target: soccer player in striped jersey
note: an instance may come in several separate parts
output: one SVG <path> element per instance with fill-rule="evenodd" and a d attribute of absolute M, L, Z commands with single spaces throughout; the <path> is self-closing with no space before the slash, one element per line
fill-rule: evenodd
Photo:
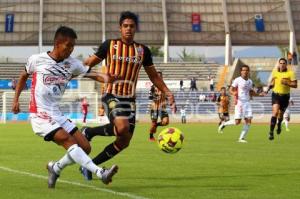
<path fill-rule="evenodd" d="M 229 119 L 229 106 L 230 100 L 229 102 L 229 97 L 226 92 L 226 88 L 222 86 L 219 97 L 217 99 L 217 103 L 216 103 L 218 106 L 218 113 L 220 121 L 219 122 L 219 126 L 224 122 L 228 121 Z M 222 131 L 225 127 L 224 125 L 223 127 L 219 132 L 219 133 L 223 133 L 223 131 Z"/>
<path fill-rule="evenodd" d="M 151 141 L 155 141 L 155 139 L 154 135 L 156 132 L 158 126 L 165 126 L 169 124 L 169 117 L 167 111 L 166 112 L 167 99 L 164 93 L 158 89 L 158 88 L 153 85 L 152 84 L 151 90 L 152 94 L 152 98 L 150 115 L 152 123 L 151 124 L 149 139 Z M 159 74 L 161 78 L 163 78 L 162 74 L 163 73 L 159 71 L 158 74 Z M 160 117 L 160 122 L 157 122 L 159 117 Z"/>
<path fill-rule="evenodd" d="M 97 74 L 90 71 L 89 67 L 85 67 L 80 61 L 70 56 L 73 50 L 77 36 L 74 30 L 66 26 L 62 26 L 57 29 L 54 38 L 54 46 L 52 51 L 37 54 L 30 56 L 24 70 L 22 71 L 17 85 L 15 90 L 15 94 L 12 107 L 12 111 L 16 114 L 20 112 L 19 97 L 29 76 L 32 75 L 31 94 L 29 108 L 31 125 L 35 134 L 41 137 L 46 141 L 50 141 L 65 148 L 67 152 L 60 160 L 53 162 L 52 161 L 47 164 L 48 174 L 48 188 L 54 188 L 57 180 L 62 170 L 67 166 L 76 163 L 86 168 L 91 172 L 95 173 L 99 177 L 105 185 L 112 181 L 112 177 L 117 171 L 118 167 L 115 165 L 109 169 L 101 168 L 95 165 L 87 154 L 90 152 L 91 148 L 89 143 L 83 135 L 79 131 L 75 124 L 65 116 L 64 116 L 59 107 L 59 103 L 63 96 L 68 83 L 73 78 L 80 75 L 88 76 L 95 80 L 103 82 L 113 82 L 114 77 L 109 75 Z"/>
<path fill-rule="evenodd" d="M 110 122 L 109 124 L 92 128 L 86 128 L 82 129 L 82 132 L 89 141 L 96 135 L 105 136 L 114 136 L 116 137 L 115 141 L 106 146 L 93 160 L 94 163 L 98 165 L 110 159 L 129 146 L 135 127 L 135 100 L 136 86 L 139 72 L 142 66 L 154 85 L 165 94 L 172 109 L 175 113 L 176 109 L 174 96 L 157 72 L 153 64 L 150 49 L 144 45 L 134 41 L 134 37 L 138 23 L 137 14 L 127 11 L 121 13 L 119 21 L 121 37 L 120 39 L 110 39 L 101 44 L 97 52 L 85 61 L 86 65 L 93 66 L 101 62 L 105 59 L 106 73 L 113 75 L 118 75 L 120 80 L 111 84 L 105 84 L 101 92 L 102 96 L 102 103 L 109 118 Z M 91 179 L 90 173 L 88 171 L 85 179 Z M 84 167 L 83 169 L 83 174 L 86 174 Z"/>

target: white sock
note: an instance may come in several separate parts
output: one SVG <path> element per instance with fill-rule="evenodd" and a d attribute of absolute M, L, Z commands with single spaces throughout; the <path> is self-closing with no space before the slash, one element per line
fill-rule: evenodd
<path fill-rule="evenodd" d="M 230 120 L 226 122 L 225 121 L 224 126 L 235 125 L 235 120 Z"/>
<path fill-rule="evenodd" d="M 287 130 L 288 128 L 288 121 L 286 120 L 284 120 L 284 123 Z"/>
<path fill-rule="evenodd" d="M 75 163 L 72 159 L 68 153 L 66 153 L 60 160 L 54 163 L 53 168 L 56 174 L 57 172 L 58 176 L 60 173 L 66 166 L 71 165 Z"/>
<path fill-rule="evenodd" d="M 250 126 L 249 124 L 244 124 L 241 134 L 240 133 L 240 138 L 239 139 L 241 140 L 245 138 L 249 130 Z"/>
<path fill-rule="evenodd" d="M 87 169 L 93 173 L 94 173 L 100 178 L 102 178 L 101 172 L 103 169 L 94 164 L 89 156 L 76 144 L 74 144 L 68 149 L 68 153 L 71 159 L 72 157 L 73 161 L 77 163 L 83 167 Z"/>

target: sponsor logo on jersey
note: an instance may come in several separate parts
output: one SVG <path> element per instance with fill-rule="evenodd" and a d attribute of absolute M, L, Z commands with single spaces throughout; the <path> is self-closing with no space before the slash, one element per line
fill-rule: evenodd
<path fill-rule="evenodd" d="M 121 56 L 113 55 L 113 59 L 115 60 L 119 60 L 121 61 L 126 60 L 124 61 L 131 63 L 129 62 L 133 63 L 137 63 L 141 64 L 141 58 L 142 57 L 138 56 L 125 57 Z"/>
<path fill-rule="evenodd" d="M 64 84 L 68 83 L 69 80 L 66 77 L 62 76 L 46 75 L 44 75 L 43 80 L 44 85 L 62 84 Z"/>

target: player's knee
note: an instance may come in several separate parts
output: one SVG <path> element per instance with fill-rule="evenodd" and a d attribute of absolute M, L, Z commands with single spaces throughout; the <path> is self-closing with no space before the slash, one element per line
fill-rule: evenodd
<path fill-rule="evenodd" d="M 169 121 L 162 121 L 161 124 L 161 126 L 165 126 L 169 124 Z"/>
<path fill-rule="evenodd" d="M 122 150 L 128 147 L 130 144 L 131 139 L 132 135 L 129 133 L 125 133 L 117 137 L 116 142 L 116 144 L 120 150 Z"/>
<path fill-rule="evenodd" d="M 126 123 L 123 123 L 119 124 L 117 127 L 116 125 L 117 134 L 121 135 L 125 134 L 129 132 L 130 126 L 128 122 L 128 124 Z"/>

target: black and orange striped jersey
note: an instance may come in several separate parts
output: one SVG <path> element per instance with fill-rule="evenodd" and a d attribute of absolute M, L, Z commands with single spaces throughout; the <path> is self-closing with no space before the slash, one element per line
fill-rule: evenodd
<path fill-rule="evenodd" d="M 164 110 L 166 109 L 167 99 L 164 93 L 158 89 L 158 88 L 153 85 L 152 84 L 151 90 L 153 99 L 152 97 L 151 108 L 151 110 Z"/>
<path fill-rule="evenodd" d="M 122 43 L 121 39 L 116 39 L 114 40 L 106 40 L 99 48 L 95 55 L 101 59 L 105 59 L 106 70 L 105 71 L 106 74 L 116 75 L 120 76 L 120 80 L 115 82 L 111 84 L 105 84 L 102 88 L 101 94 L 106 93 L 110 93 L 116 96 L 121 97 L 135 97 L 135 93 L 137 81 L 141 67 L 142 66 L 145 68 L 153 65 L 151 53 L 148 47 L 145 46 L 145 45 L 134 42 L 131 44 Z"/>
<path fill-rule="evenodd" d="M 220 95 L 217 100 L 217 102 L 219 105 L 218 109 L 218 113 L 228 113 L 229 109 L 229 96 L 227 95 Z"/>

